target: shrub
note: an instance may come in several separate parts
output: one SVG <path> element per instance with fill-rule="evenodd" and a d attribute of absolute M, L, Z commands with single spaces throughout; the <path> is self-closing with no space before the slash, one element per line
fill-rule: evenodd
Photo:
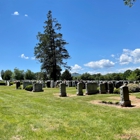
<path fill-rule="evenodd" d="M 14 83 L 15 82 L 10 82 L 10 85 L 13 85 Z"/>
<path fill-rule="evenodd" d="M 129 92 L 131 93 L 135 92 L 139 92 L 140 90 L 140 85 L 139 84 L 135 84 L 131 83 L 127 85 L 128 87 Z"/>
<path fill-rule="evenodd" d="M 25 90 L 30 91 L 34 90 L 33 89 L 33 85 L 29 85 L 25 87 Z"/>
<path fill-rule="evenodd" d="M 5 82 L 0 82 L 0 85 L 6 85 Z"/>
<path fill-rule="evenodd" d="M 115 93 L 119 94 L 120 92 L 120 88 L 114 88 L 113 94 L 114 93 Z"/>

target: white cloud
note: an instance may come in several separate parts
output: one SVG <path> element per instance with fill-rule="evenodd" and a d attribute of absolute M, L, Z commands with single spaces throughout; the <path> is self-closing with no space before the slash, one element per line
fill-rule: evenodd
<path fill-rule="evenodd" d="M 123 55 L 122 53 L 119 59 L 120 63 L 121 64 L 128 64 L 132 62 L 133 63 L 140 63 L 140 49 L 138 48 L 134 50 L 124 49 L 123 50 Z"/>
<path fill-rule="evenodd" d="M 76 64 L 73 66 L 71 66 L 71 72 L 76 72 L 83 69 L 82 68 L 82 67 Z"/>
<path fill-rule="evenodd" d="M 23 54 L 22 53 L 20 57 L 24 59 L 29 59 L 29 57 L 27 57 Z"/>
<path fill-rule="evenodd" d="M 140 69 L 140 67 L 125 67 L 127 68 L 118 69 L 117 72 L 122 72 L 122 73 L 126 71 L 127 70 L 132 70 L 132 71 L 136 69 Z"/>
<path fill-rule="evenodd" d="M 123 65 L 124 64 L 130 64 L 128 63 L 132 62 L 132 57 L 127 55 L 128 54 L 122 54 L 120 57 L 120 61 L 119 59 L 120 63 L 121 64 Z"/>
<path fill-rule="evenodd" d="M 20 12 L 16 11 L 11 15 L 15 15 L 16 16 L 20 14 L 18 13 Z"/>
<path fill-rule="evenodd" d="M 135 49 L 135 50 L 131 52 L 131 56 L 133 57 L 134 61 L 134 63 L 140 63 L 140 49 Z"/>
<path fill-rule="evenodd" d="M 35 60 L 35 57 L 31 57 L 32 60 Z"/>
<path fill-rule="evenodd" d="M 110 56 L 114 58 L 116 56 L 113 54 Z"/>
<path fill-rule="evenodd" d="M 101 59 L 103 60 L 96 61 L 92 61 L 86 64 L 83 65 L 94 69 L 107 68 L 113 67 L 115 64 L 115 63 L 107 59 Z"/>
<path fill-rule="evenodd" d="M 28 15 L 26 14 L 23 16 L 28 17 Z"/>

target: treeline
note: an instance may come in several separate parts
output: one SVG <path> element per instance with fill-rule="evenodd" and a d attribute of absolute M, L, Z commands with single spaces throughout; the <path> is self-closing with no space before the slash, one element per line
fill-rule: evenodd
<path fill-rule="evenodd" d="M 1 70 L 1 78 L 4 80 L 52 80 L 51 75 L 47 75 L 46 72 L 43 71 L 39 72 L 32 72 L 32 71 L 28 69 L 27 71 L 21 70 L 17 68 L 15 68 L 14 71 L 8 70 Z M 57 74 L 57 80 L 62 80 L 66 79 L 68 80 L 72 80 L 72 77 L 70 72 L 66 69 L 61 75 L 61 73 Z"/>
<path fill-rule="evenodd" d="M 128 80 L 132 81 L 136 80 L 140 80 L 140 69 L 134 69 L 136 70 L 131 71 L 133 70 L 127 70 L 123 73 L 110 73 L 103 75 L 99 73 L 97 74 L 93 74 L 85 73 L 78 77 L 79 78 L 85 80 Z"/>
<path fill-rule="evenodd" d="M 99 73 L 97 74 L 84 73 L 81 75 L 77 77 L 72 77 L 71 73 L 66 69 L 61 75 L 61 73 L 57 76 L 57 80 L 75 80 L 79 79 L 86 80 L 129 80 L 133 81 L 136 80 L 140 80 L 140 69 L 136 69 L 132 71 L 133 70 L 127 70 L 123 73 L 110 73 L 103 75 Z M 44 72 L 43 71 L 35 73 L 28 69 L 27 71 L 21 70 L 20 70 L 17 68 L 15 68 L 14 71 L 8 70 L 1 70 L 1 76 L 3 80 L 52 80 L 51 77 Z"/>

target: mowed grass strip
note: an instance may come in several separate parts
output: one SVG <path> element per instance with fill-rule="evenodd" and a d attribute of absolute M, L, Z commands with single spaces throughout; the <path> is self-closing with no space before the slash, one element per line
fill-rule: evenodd
<path fill-rule="evenodd" d="M 140 120 L 140 108 L 126 109 L 117 108 L 103 105 L 96 105 L 89 102 L 97 100 L 106 100 L 110 97 L 117 97 L 120 95 L 110 94 L 100 94 L 85 96 L 76 96 L 77 89 L 73 88 L 67 88 L 68 97 L 59 97 L 59 88 L 44 88 L 44 92 L 31 92 L 20 89 L 18 90 L 15 89 L 15 85 L 9 87 L 5 86 L 0 86 L 0 140 L 112 140 L 131 139 L 140 140 L 140 126 L 139 128 Z M 140 94 L 136 94 L 136 96 L 140 96 Z"/>

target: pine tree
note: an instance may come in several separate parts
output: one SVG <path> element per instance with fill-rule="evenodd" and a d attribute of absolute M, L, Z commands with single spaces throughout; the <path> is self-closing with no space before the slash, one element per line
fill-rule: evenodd
<path fill-rule="evenodd" d="M 49 75 L 51 79 L 52 79 L 55 81 L 57 80 L 57 76 L 58 68 L 59 67 L 63 66 L 67 68 L 71 68 L 68 66 L 67 67 L 67 62 L 63 62 L 63 59 L 67 59 L 70 57 L 68 52 L 65 48 L 64 46 L 69 43 L 62 39 L 62 34 L 58 32 L 55 32 L 61 29 L 61 25 L 59 24 L 55 18 L 52 18 L 52 13 L 50 10 L 47 15 L 47 20 L 43 23 L 45 23 L 44 29 L 44 33 L 38 33 L 37 38 L 39 41 L 39 43 L 35 46 L 34 51 L 35 58 L 39 60 L 39 61 L 42 65 L 41 66 L 41 70 L 46 71 L 47 75 Z"/>
<path fill-rule="evenodd" d="M 128 7 L 132 7 L 134 3 L 136 0 L 123 0 L 125 5 L 130 6 Z"/>

